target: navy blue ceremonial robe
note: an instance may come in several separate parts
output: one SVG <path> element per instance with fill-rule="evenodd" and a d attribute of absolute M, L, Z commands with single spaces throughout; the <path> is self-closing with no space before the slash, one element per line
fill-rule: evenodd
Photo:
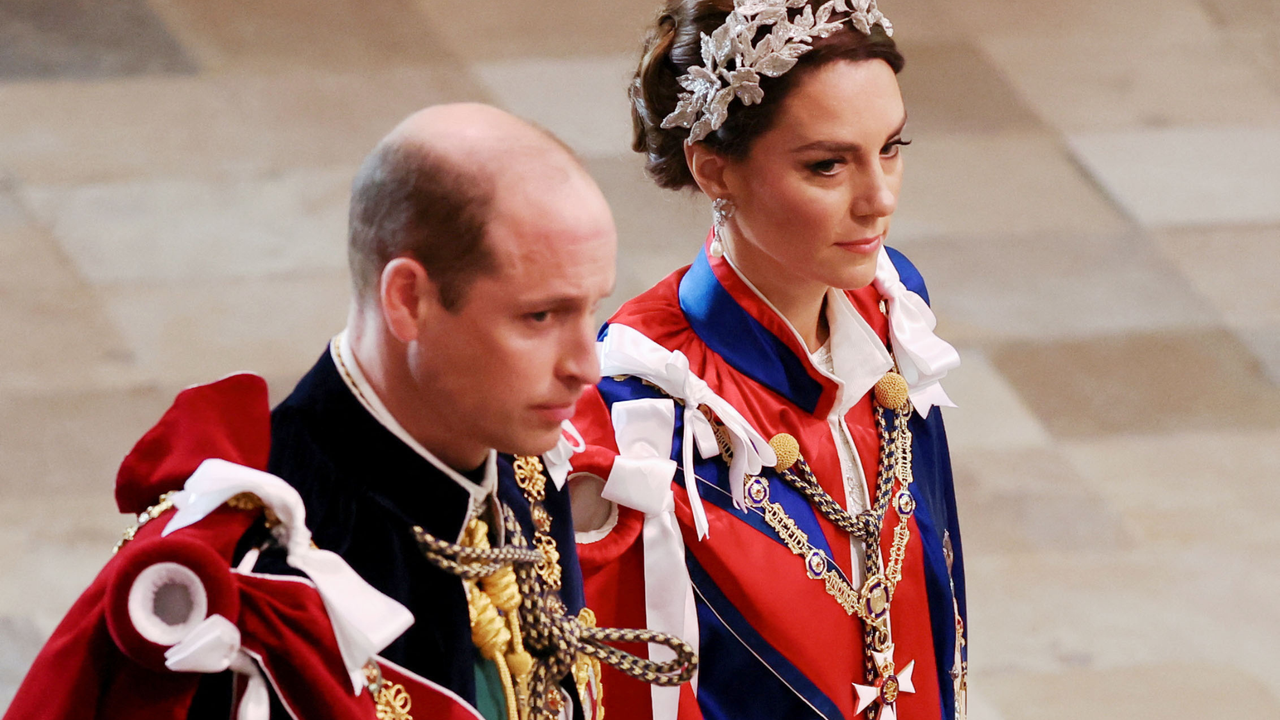
<path fill-rule="evenodd" d="M 272 442 L 268 470 L 296 487 L 306 504 L 307 523 L 318 546 L 341 555 L 368 583 L 408 608 L 414 616 L 414 625 L 381 653 L 383 657 L 456 693 L 474 706 L 477 702 L 476 663 L 479 656 L 471 638 L 467 603 L 461 579 L 431 565 L 419 550 L 411 529 L 415 524 L 441 540 L 456 541 L 467 518 L 470 493 L 376 420 L 345 383 L 328 349 L 272 414 Z M 552 517 L 551 533 L 559 548 L 563 587 L 560 594 L 570 613 L 577 614 L 584 601 L 567 490 L 559 490 L 548 480 L 544 505 Z M 535 534 L 528 502 L 515 481 L 511 456 L 498 455 L 497 499 L 515 513 L 527 540 Z M 581 713 L 571 677 L 561 685 L 575 698 L 575 716 Z"/>

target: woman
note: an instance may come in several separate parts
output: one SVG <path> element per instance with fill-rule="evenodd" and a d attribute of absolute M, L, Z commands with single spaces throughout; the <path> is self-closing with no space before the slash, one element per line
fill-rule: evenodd
<path fill-rule="evenodd" d="M 646 154 L 649 174 L 665 189 L 697 188 L 713 202 L 715 226 L 695 261 L 623 306 L 600 333 L 604 380 L 579 403 L 574 421 L 587 441 L 571 480 L 588 601 L 605 625 L 638 626 L 675 633 L 701 646 L 697 688 L 649 688 L 614 674 L 605 676 L 608 718 L 947 718 L 963 716 L 965 684 L 963 571 L 946 439 L 937 405 L 950 405 L 938 381 L 960 361 L 951 347 L 936 337 L 921 277 L 904 257 L 883 247 L 900 189 L 906 115 L 896 77 L 904 63 L 873 0 L 670 0 L 651 34 L 632 87 L 637 150 Z"/>

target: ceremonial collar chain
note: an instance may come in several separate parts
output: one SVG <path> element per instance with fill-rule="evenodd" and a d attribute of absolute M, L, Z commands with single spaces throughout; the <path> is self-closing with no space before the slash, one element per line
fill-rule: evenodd
<path fill-rule="evenodd" d="M 825 38 L 842 29 L 846 22 L 863 34 L 870 35 L 875 25 L 880 24 L 888 35 L 892 35 L 892 25 L 877 8 L 877 0 L 829 0 L 814 10 L 807 0 L 735 0 L 734 8 L 723 24 L 710 35 L 701 34 L 702 66 L 692 66 L 677 80 L 685 91 L 679 95 L 677 108 L 662 121 L 661 128 L 685 127 L 691 130 L 685 144 L 692 145 L 721 127 L 727 118 L 729 105 L 736 97 L 745 105 L 759 104 L 765 98 L 760 85 L 761 77 L 779 77 L 793 68 L 801 56 L 811 50 L 816 39 Z M 755 38 L 761 29 L 771 27 L 771 31 L 757 43 Z M 835 13 L 849 13 L 843 18 L 834 18 Z M 804 9 L 794 16 L 791 10 Z"/>
<path fill-rule="evenodd" d="M 829 521 L 865 544 L 865 582 L 860 590 L 856 590 L 828 554 L 814 545 L 780 504 L 771 500 L 768 480 L 761 476 L 749 477 L 746 489 L 747 508 L 760 514 L 794 554 L 803 560 L 808 577 L 824 583 L 827 591 L 850 616 L 856 615 L 863 623 L 866 685 L 854 684 L 858 714 L 866 710 L 869 718 L 896 718 L 896 702 L 900 694 L 915 692 L 912 680 L 914 661 L 896 668 L 891 627 L 890 606 L 902 573 L 910 531 L 910 519 L 917 505 L 909 489 L 912 484 L 912 435 L 907 425 L 912 412 L 906 380 L 897 372 L 888 372 L 875 387 L 876 420 L 881 444 L 875 502 L 870 509 L 856 515 L 850 514 L 821 487 L 801 452 L 796 438 L 782 432 L 769 441 L 777 456 L 776 475 L 803 495 Z M 885 518 L 891 505 L 897 516 L 887 567 L 881 557 L 880 542 Z M 721 452 L 726 464 L 732 461 L 732 453 L 716 425 Z"/>
<path fill-rule="evenodd" d="M 564 708 L 558 683 L 571 672 L 582 702 L 595 704 L 594 718 L 604 714 L 599 683 L 602 660 L 630 677 L 661 686 L 675 686 L 691 680 L 698 661 L 692 647 L 679 638 L 647 630 L 597 628 L 593 612 L 585 607 L 576 615 L 569 615 L 560 595 L 562 584 L 559 550 L 551 533 L 553 518 L 544 506 L 547 478 L 540 458 L 522 455 L 514 460 L 515 479 L 529 505 L 534 528 L 533 543 L 529 542 L 510 508 L 499 503 L 495 522 L 502 524 L 509 545 L 490 547 L 488 523 L 473 517 L 464 530 L 461 545 L 442 541 L 416 526 L 412 529 L 422 554 L 435 566 L 462 579 L 466 590 L 473 642 L 482 655 L 497 666 L 507 702 L 508 720 L 554 720 Z M 670 649 L 676 657 L 662 662 L 639 658 L 610 646 L 615 643 L 658 643 Z"/>

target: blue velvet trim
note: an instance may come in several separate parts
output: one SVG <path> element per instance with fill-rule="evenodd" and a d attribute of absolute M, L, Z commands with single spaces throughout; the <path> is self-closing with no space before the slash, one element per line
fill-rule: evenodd
<path fill-rule="evenodd" d="M 747 312 L 722 285 L 711 269 L 704 250 L 697 257 L 681 281 L 679 289 L 679 302 L 690 326 L 703 342 L 739 372 L 772 390 L 807 412 L 812 413 L 820 400 L 825 387 L 811 376 L 803 361 L 795 355 L 791 348 Z"/>
<path fill-rule="evenodd" d="M 721 592 L 690 552 L 686 557 L 691 580 L 695 588 L 700 634 L 700 654 L 715 661 L 700 666 L 698 698 L 705 720 L 744 720 L 824 718 L 828 720 L 843 720 L 843 716 L 834 702 L 759 634 Z"/>

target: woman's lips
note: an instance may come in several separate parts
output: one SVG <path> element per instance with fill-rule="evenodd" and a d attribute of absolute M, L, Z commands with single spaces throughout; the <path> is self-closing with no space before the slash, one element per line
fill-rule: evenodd
<path fill-rule="evenodd" d="M 848 251 L 861 254 L 869 254 L 878 250 L 880 246 L 883 236 L 876 236 L 859 240 L 836 243 L 837 246 Z"/>

